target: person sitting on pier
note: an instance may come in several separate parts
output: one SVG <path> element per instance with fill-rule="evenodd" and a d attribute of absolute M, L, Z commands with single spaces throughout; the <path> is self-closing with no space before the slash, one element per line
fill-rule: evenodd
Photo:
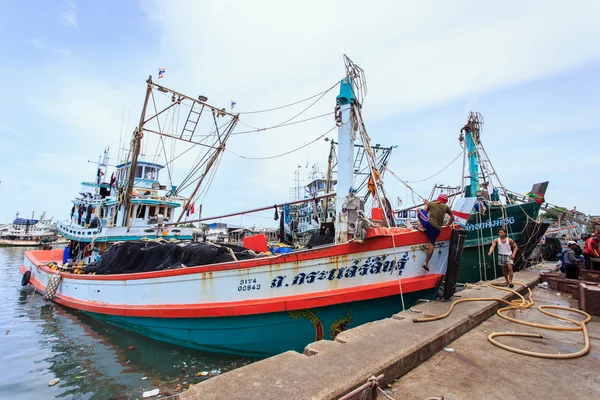
<path fill-rule="evenodd" d="M 418 214 L 419 226 L 418 230 L 425 233 L 429 241 L 426 259 L 422 267 L 429 272 L 428 264 L 433 254 L 435 241 L 440 234 L 441 228 L 443 224 L 445 215 L 448 214 L 450 218 L 446 226 L 451 226 L 454 220 L 451 208 L 447 205 L 448 199 L 447 194 L 443 193 L 439 195 L 437 200 L 429 203 L 428 200 L 424 199 L 424 209 L 420 209 Z"/>
<path fill-rule="evenodd" d="M 511 288 L 515 287 L 512 282 L 513 274 L 513 269 L 514 259 L 518 250 L 518 247 L 513 239 L 507 237 L 506 229 L 501 228 L 498 230 L 499 238 L 494 239 L 487 256 L 492 256 L 495 247 L 498 246 L 498 265 L 501 266 L 503 274 L 507 284 Z"/>
<path fill-rule="evenodd" d="M 600 257 L 600 238 L 596 236 L 591 236 L 593 237 L 588 238 L 585 243 L 583 252 L 585 260 L 585 265 L 586 269 L 591 270 L 593 269 L 592 260 L 590 259 Z"/>

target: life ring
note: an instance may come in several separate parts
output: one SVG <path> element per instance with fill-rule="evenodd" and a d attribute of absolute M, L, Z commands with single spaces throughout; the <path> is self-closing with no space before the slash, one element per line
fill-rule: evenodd
<path fill-rule="evenodd" d="M 26 286 L 29 284 L 31 275 L 31 271 L 26 271 L 23 275 L 21 283 L 22 286 Z"/>

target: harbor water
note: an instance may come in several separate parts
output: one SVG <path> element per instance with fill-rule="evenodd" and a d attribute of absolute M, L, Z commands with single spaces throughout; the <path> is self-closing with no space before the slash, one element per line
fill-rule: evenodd
<path fill-rule="evenodd" d="M 21 275 L 17 267 L 23 263 L 25 248 L 0 248 L 0 399 L 50 399 L 54 398 L 71 399 L 139 399 L 146 390 L 159 389 L 161 394 L 152 398 L 158 398 L 176 394 L 190 385 L 252 362 L 252 359 L 206 353 L 159 342 L 95 319 L 83 313 L 46 301 L 30 287 L 21 287 Z M 50 387 L 50 382 L 57 378 L 61 381 Z"/>

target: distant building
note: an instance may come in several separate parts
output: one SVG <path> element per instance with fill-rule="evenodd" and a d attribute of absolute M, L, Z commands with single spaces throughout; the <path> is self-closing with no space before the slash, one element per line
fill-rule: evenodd
<path fill-rule="evenodd" d="M 267 237 L 267 241 L 271 242 L 278 241 L 278 229 L 274 228 L 268 228 L 254 227 L 248 228 L 226 223 L 214 223 L 206 225 L 205 229 L 206 241 L 214 243 L 228 243 L 241 244 L 244 237 L 250 236 L 258 234 L 263 234 Z"/>

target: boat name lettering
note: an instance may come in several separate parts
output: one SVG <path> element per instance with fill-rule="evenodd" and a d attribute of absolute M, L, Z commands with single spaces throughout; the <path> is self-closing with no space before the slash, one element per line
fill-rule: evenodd
<path fill-rule="evenodd" d="M 503 218 L 501 217 L 493 220 L 489 220 L 478 224 L 466 224 L 466 230 L 469 231 L 489 228 L 494 227 L 502 227 L 503 225 L 509 225 L 515 223 L 515 216 Z M 504 224 L 503 223 L 504 220 Z"/>
<path fill-rule="evenodd" d="M 329 270 L 320 270 L 298 274 L 291 279 L 288 283 L 284 283 L 286 276 L 278 276 L 273 279 L 271 284 L 271 288 L 276 288 L 284 286 L 311 284 L 318 280 L 329 280 L 329 281 L 353 278 L 357 276 L 376 275 L 376 274 L 385 273 L 392 275 L 396 272 L 400 277 L 409 258 L 409 254 L 406 252 L 396 261 L 393 255 L 386 255 L 370 257 L 365 260 L 356 260 L 348 267 L 333 268 Z"/>

